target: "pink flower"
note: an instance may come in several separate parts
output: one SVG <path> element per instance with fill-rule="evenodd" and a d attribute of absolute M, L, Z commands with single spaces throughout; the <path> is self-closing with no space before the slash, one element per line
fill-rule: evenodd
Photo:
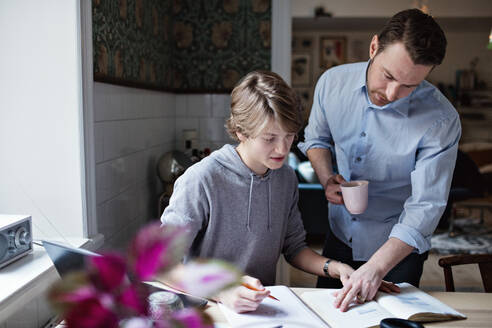
<path fill-rule="evenodd" d="M 149 316 L 148 295 L 150 290 L 140 281 L 152 279 L 157 273 L 169 271 L 183 259 L 186 243 L 186 227 L 163 227 L 157 222 L 141 229 L 131 244 L 127 258 L 115 253 L 111 253 L 92 257 L 87 261 L 87 270 L 68 274 L 50 289 L 49 297 L 53 305 L 65 319 L 68 327 L 84 328 L 117 327 L 121 324 L 127 328 L 147 328 L 151 322 Z M 241 274 L 231 266 L 221 261 L 204 262 L 198 261 L 180 267 L 184 269 L 177 285 L 197 296 L 209 296 L 233 284 L 238 284 Z M 211 318 L 195 309 L 185 309 L 171 314 L 167 313 L 154 327 L 161 328 L 209 328 L 213 327 Z"/>
<path fill-rule="evenodd" d="M 179 269 L 179 274 L 173 276 L 178 280 L 175 282 L 179 288 L 193 295 L 206 298 L 213 296 L 222 290 L 236 284 L 239 284 L 240 278 L 242 274 L 236 269 L 226 262 L 218 260 L 212 260 L 208 261 L 195 261 L 187 263 L 184 267 Z"/>
<path fill-rule="evenodd" d="M 188 308 L 190 309 L 184 309 L 173 313 L 172 317 L 172 321 L 176 322 L 178 325 L 189 328 L 213 328 L 212 322 L 210 318 L 202 315 L 201 313 L 194 309 Z"/>
<path fill-rule="evenodd" d="M 109 328 L 118 326 L 118 317 L 112 310 L 105 307 L 97 297 L 93 297 L 77 303 L 77 306 L 75 306 L 66 314 L 65 319 L 68 327 L 89 328 L 107 327 Z"/>
<path fill-rule="evenodd" d="M 124 258 L 117 254 L 106 254 L 103 256 L 95 256 L 91 257 L 89 262 L 91 274 L 90 275 L 94 284 L 102 290 L 111 291 L 121 285 L 126 277 L 126 264 Z"/>
<path fill-rule="evenodd" d="M 111 294 L 115 298 L 115 302 L 138 314 L 147 315 L 147 310 L 145 304 L 145 299 L 146 295 L 142 295 L 130 282 L 127 275 L 126 264 L 124 258 L 117 254 L 107 254 L 105 255 L 92 257 L 90 263 L 90 274 L 91 280 L 96 288 L 100 291 L 104 291 Z"/>
<path fill-rule="evenodd" d="M 185 228 L 171 226 L 161 227 L 159 222 L 148 225 L 140 230 L 136 237 L 131 245 L 129 253 L 130 259 L 130 263 L 134 272 L 138 279 L 143 280 L 148 280 L 153 277 L 159 272 L 163 272 L 169 270 L 173 266 L 179 263 L 184 255 L 184 247 L 186 239 L 186 232 Z"/>

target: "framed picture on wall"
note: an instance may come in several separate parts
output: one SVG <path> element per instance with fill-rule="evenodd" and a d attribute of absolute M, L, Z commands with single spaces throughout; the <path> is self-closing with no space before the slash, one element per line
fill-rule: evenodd
<path fill-rule="evenodd" d="M 303 110 L 303 118 L 305 122 L 307 122 L 311 108 L 313 100 L 312 98 L 313 94 L 314 91 L 312 87 L 295 87 L 294 89 L 301 101 L 302 106 Z"/>
<path fill-rule="evenodd" d="M 309 86 L 311 82 L 311 56 L 308 54 L 292 54 L 291 74 L 292 86 Z"/>
<path fill-rule="evenodd" d="M 345 63 L 347 59 L 347 41 L 345 37 L 325 36 L 320 38 L 320 68 L 327 69 Z"/>
<path fill-rule="evenodd" d="M 295 53 L 311 53 L 314 47 L 314 39 L 312 36 L 294 35 L 292 41 L 292 51 Z"/>

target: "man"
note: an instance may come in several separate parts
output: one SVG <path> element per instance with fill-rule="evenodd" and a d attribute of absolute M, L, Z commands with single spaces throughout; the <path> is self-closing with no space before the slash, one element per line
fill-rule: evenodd
<path fill-rule="evenodd" d="M 329 229 L 322 255 L 346 263 L 357 269 L 344 284 L 334 304 L 344 312 L 354 299 L 360 302 L 373 299 L 383 279 L 396 283 L 405 281 L 418 286 L 430 245 L 430 238 L 446 205 L 461 131 L 459 117 L 455 109 L 436 88 L 424 80 L 434 67 L 443 61 L 447 41 L 443 32 L 433 18 L 416 9 L 398 12 L 370 42 L 370 62 L 350 64 L 334 67 L 323 74 L 317 83 L 309 123 L 305 130 L 305 142 L 299 144 L 299 148 L 307 155 L 325 191 L 329 204 Z M 369 206 L 361 215 L 351 215 L 344 206 L 339 184 L 345 180 L 369 180 Z M 340 283 L 327 278 L 318 278 L 318 287 L 339 288 Z M 332 160 L 336 163 L 338 174 L 333 171 Z"/>

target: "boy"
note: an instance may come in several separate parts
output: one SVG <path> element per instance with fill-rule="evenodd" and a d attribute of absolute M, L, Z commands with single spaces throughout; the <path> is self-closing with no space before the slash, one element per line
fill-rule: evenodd
<path fill-rule="evenodd" d="M 231 262 L 245 272 L 244 282 L 260 290 L 254 291 L 242 286 L 221 293 L 217 299 L 237 312 L 253 311 L 269 293 L 262 286 L 275 284 L 276 266 L 279 257 L 282 252 L 288 262 L 299 269 L 321 276 L 328 275 L 345 281 L 354 270 L 348 265 L 322 257 L 307 247 L 305 241 L 305 233 L 297 205 L 298 193 L 296 175 L 290 167 L 284 164 L 295 136 L 302 124 L 301 110 L 294 91 L 274 72 L 251 72 L 242 79 L 232 92 L 231 113 L 226 125 L 229 134 L 240 143 L 236 146 L 226 145 L 190 168 L 176 181 L 170 203 L 161 217 L 163 224 L 188 225 L 192 238 L 189 253 L 190 257 L 217 258 Z"/>

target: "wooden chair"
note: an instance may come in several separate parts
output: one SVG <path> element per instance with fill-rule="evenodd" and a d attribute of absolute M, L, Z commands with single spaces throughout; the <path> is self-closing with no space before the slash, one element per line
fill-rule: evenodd
<path fill-rule="evenodd" d="M 456 265 L 471 264 L 478 264 L 480 271 L 484 288 L 486 293 L 492 293 L 492 254 L 478 254 L 476 255 L 456 255 L 445 257 L 439 259 L 438 264 L 442 267 L 444 271 L 445 283 L 447 292 L 454 292 L 455 290 L 452 272 L 452 266 Z"/>

